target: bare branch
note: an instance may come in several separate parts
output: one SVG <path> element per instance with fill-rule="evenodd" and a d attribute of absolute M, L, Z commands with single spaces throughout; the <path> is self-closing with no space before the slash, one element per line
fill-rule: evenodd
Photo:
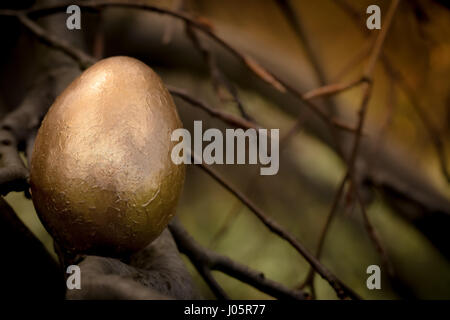
<path fill-rule="evenodd" d="M 320 235 L 317 251 L 316 250 L 317 257 L 320 257 L 324 243 L 325 238 L 332 220 L 336 212 L 346 184 L 349 178 L 354 184 L 355 178 L 354 169 L 362 135 L 363 125 L 364 127 L 365 117 L 372 90 L 372 79 L 375 65 L 380 56 L 382 48 L 391 25 L 396 10 L 400 0 L 394 0 L 391 5 L 385 19 L 384 27 L 379 34 L 372 49 L 371 56 L 364 72 L 363 95 L 361 105 L 359 109 L 359 118 L 357 126 L 357 129 L 349 161 L 348 162 L 347 171 L 339 186 L 334 198 L 332 206 L 323 229 Z M 306 285 L 311 285 L 314 271 L 310 271 L 307 276 L 305 282 L 299 287 L 303 287 Z"/>
<path fill-rule="evenodd" d="M 198 299 L 199 297 L 191 277 L 180 255 L 170 232 L 166 229 L 159 237 L 142 250 L 129 257 L 127 263 L 112 258 L 93 256 L 88 256 L 79 264 L 82 273 L 80 290 L 67 290 L 66 296 L 70 299 Z"/>
<path fill-rule="evenodd" d="M 337 81 L 347 74 L 348 73 L 355 69 L 359 64 L 363 62 L 366 57 L 370 54 L 371 47 L 374 43 L 371 41 L 369 42 L 368 42 L 359 49 L 349 60 L 332 78 L 332 82 Z"/>
<path fill-rule="evenodd" d="M 384 56 L 382 60 L 388 73 L 392 77 L 396 80 L 398 84 L 406 95 L 427 133 L 435 148 L 439 161 L 440 168 L 443 175 L 447 182 L 450 183 L 450 174 L 449 169 L 447 166 L 448 161 L 444 144 L 432 121 L 426 112 L 424 107 L 420 104 L 420 100 L 415 91 L 408 83 L 407 79 L 402 75 L 400 71 L 395 68 L 385 56 Z"/>
<path fill-rule="evenodd" d="M 242 204 L 238 199 L 228 213 L 226 217 L 224 222 L 216 233 L 212 238 L 210 246 L 214 246 L 219 240 L 226 232 L 229 227 L 238 216 L 241 211 Z M 301 114 L 298 118 L 288 131 L 280 140 L 280 154 L 286 149 L 289 144 L 289 142 L 302 127 L 305 121 Z M 244 193 L 249 196 L 255 191 L 254 184 L 256 179 L 258 175 L 256 174 L 251 177 L 252 178 L 247 179 L 248 181 L 246 189 Z"/>
<path fill-rule="evenodd" d="M 309 263 L 332 287 L 340 298 L 350 297 L 354 299 L 358 299 L 358 295 L 345 285 L 330 271 L 324 266 L 290 233 L 285 230 L 277 223 L 269 217 L 259 208 L 251 202 L 248 198 L 220 176 L 209 166 L 200 163 L 200 167 L 220 184 L 237 198 L 250 209 L 261 222 L 272 232 L 289 243 L 294 248 L 306 259 Z"/>
<path fill-rule="evenodd" d="M 276 0 L 276 2 L 280 8 L 286 19 L 296 34 L 302 45 L 305 51 L 306 55 L 312 66 L 317 76 L 319 84 L 323 87 L 327 82 L 325 71 L 319 61 L 319 56 L 312 45 L 307 33 L 300 19 L 297 18 L 295 14 L 294 9 L 291 4 L 290 0 Z"/>
<path fill-rule="evenodd" d="M 68 42 L 52 35 L 48 33 L 45 29 L 41 28 L 38 24 L 29 19 L 26 15 L 19 13 L 16 16 L 24 26 L 40 40 L 44 43 L 52 47 L 65 53 L 77 61 L 81 69 L 85 69 L 95 62 L 95 59 L 87 54 L 83 51 L 73 46 Z"/>
<path fill-rule="evenodd" d="M 320 97 L 333 95 L 346 91 L 355 87 L 361 84 L 366 81 L 363 77 L 359 79 L 345 83 L 335 83 L 323 86 L 309 91 L 304 94 L 303 97 L 306 100 L 308 100 Z"/>
<path fill-rule="evenodd" d="M 382 55 L 381 58 L 384 68 L 388 74 L 396 80 L 407 96 L 428 134 L 435 148 L 439 161 L 440 168 L 443 175 L 447 182 L 450 183 L 450 175 L 446 153 L 444 145 L 440 137 L 431 120 L 425 111 L 425 108 L 418 102 L 420 101 L 416 95 L 414 89 L 409 85 L 407 81 L 394 66 L 386 55 Z M 350 5 L 343 0 L 335 0 L 338 5 L 350 16 L 355 24 L 359 26 L 361 18 L 358 12 Z M 363 28 L 358 28 L 359 30 L 363 30 Z"/>
<path fill-rule="evenodd" d="M 253 122 L 252 122 L 245 119 L 223 111 L 213 108 L 209 106 L 205 103 L 195 98 L 185 91 L 171 86 L 167 86 L 171 94 L 180 98 L 194 106 L 196 106 L 203 110 L 212 116 L 220 119 L 236 127 L 241 128 L 247 129 L 252 128 L 257 129 L 261 127 Z"/>
<path fill-rule="evenodd" d="M 109 7 L 116 7 L 145 10 L 161 14 L 165 14 L 184 21 L 192 27 L 200 31 L 218 43 L 237 58 L 242 61 L 249 70 L 258 77 L 276 89 L 282 92 L 289 92 L 299 99 L 327 124 L 342 130 L 353 132 L 355 129 L 348 126 L 335 119 L 329 117 L 327 113 L 319 107 L 311 102 L 303 99 L 302 93 L 263 67 L 253 59 L 247 55 L 240 52 L 220 37 L 206 24 L 198 21 L 185 14 L 168 9 L 141 3 L 128 3 L 105 1 L 88 1 L 78 4 L 80 8 L 94 11 Z M 35 17 L 52 14 L 65 10 L 68 4 L 60 4 L 62 5 L 35 7 L 24 11 L 22 13 Z M 10 12 L 1 11 L 0 14 L 10 15 Z M 67 54 L 74 55 L 73 51 L 69 53 Z M 68 46 L 63 46 L 65 51 Z M 83 59 L 80 61 L 88 62 Z M 78 55 L 77 59 L 81 58 Z"/>
<path fill-rule="evenodd" d="M 174 29 L 174 23 L 178 21 L 169 18 L 166 23 L 166 25 L 162 38 L 162 44 L 167 45 L 171 42 Z M 172 4 L 173 10 L 176 11 L 183 11 L 185 6 L 186 5 L 185 0 L 175 0 Z"/>
<path fill-rule="evenodd" d="M 301 300 L 307 298 L 303 292 L 291 290 L 276 282 L 268 279 L 261 272 L 255 271 L 228 258 L 220 255 L 212 251 L 202 247 L 191 237 L 177 221 L 173 221 L 169 226 L 175 240 L 179 249 L 182 253 L 186 254 L 198 269 L 205 268 L 208 270 L 215 270 L 220 271 L 250 285 L 261 291 L 279 299 L 290 299 Z"/>
<path fill-rule="evenodd" d="M 203 58 L 208 66 L 213 86 L 220 100 L 222 101 L 226 100 L 221 92 L 222 87 L 226 89 L 231 96 L 233 100 L 236 104 L 241 114 L 246 120 L 250 120 L 250 116 L 246 112 L 237 90 L 233 84 L 229 81 L 225 75 L 221 70 L 217 64 L 215 57 L 211 51 L 204 45 L 194 29 L 188 24 L 186 24 L 186 32 L 191 41 L 196 49 L 201 53 Z"/>

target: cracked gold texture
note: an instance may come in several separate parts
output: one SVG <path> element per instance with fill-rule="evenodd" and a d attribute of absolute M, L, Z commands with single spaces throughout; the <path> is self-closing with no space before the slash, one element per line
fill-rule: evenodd
<path fill-rule="evenodd" d="M 98 62 L 75 79 L 54 102 L 44 119 L 37 135 L 31 161 L 30 178 L 33 203 L 41 220 L 49 232 L 62 247 L 70 252 L 117 256 L 139 250 L 156 238 L 164 229 L 174 214 L 184 180 L 185 170 L 184 165 L 175 165 L 171 160 L 171 150 L 175 143 L 170 140 L 172 131 L 182 126 L 173 101 L 158 75 L 142 62 L 128 57 L 111 57 Z"/>

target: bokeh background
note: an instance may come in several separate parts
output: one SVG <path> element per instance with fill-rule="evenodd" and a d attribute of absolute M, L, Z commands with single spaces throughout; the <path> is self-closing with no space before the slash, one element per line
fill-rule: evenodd
<path fill-rule="evenodd" d="M 252 118 L 267 128 L 279 128 L 282 137 L 301 115 L 305 123 L 280 153 L 280 170 L 276 176 L 259 176 L 259 166 L 214 166 L 217 170 L 273 218 L 293 234 L 313 252 L 330 209 L 335 191 L 345 173 L 346 165 L 330 144 L 317 134 L 320 125 L 296 99 L 277 92 L 252 75 L 234 58 L 216 44 L 200 36 L 216 57 L 218 66 L 236 86 L 245 109 Z M 309 271 L 308 263 L 283 240 L 271 233 L 236 199 L 197 167 L 188 166 L 185 186 L 178 208 L 178 217 L 192 235 L 203 245 L 263 272 L 267 277 L 291 287 L 299 286 Z M 402 1 L 384 47 L 385 54 L 407 82 L 442 141 L 445 150 L 449 150 L 450 118 L 450 10 L 436 0 Z M 216 108 L 239 115 L 235 102 L 220 100 L 212 85 L 207 65 L 186 35 L 183 24 L 169 17 L 129 10 L 107 9 L 92 26 L 93 41 L 101 41 L 103 56 L 130 55 L 139 58 L 156 70 L 167 84 L 183 88 Z M 247 0 L 186 0 L 184 10 L 207 21 L 221 37 L 303 92 L 321 86 L 304 46 L 275 1 Z M 393 154 L 398 163 L 421 177 L 449 203 L 450 185 L 443 175 L 435 147 L 405 90 L 380 63 L 376 67 L 373 93 L 370 101 L 365 130 L 371 139 Z M 372 42 L 378 31 L 368 31 L 365 25 L 366 9 L 369 4 L 379 4 L 382 14 L 382 23 L 390 1 L 344 1 L 324 0 L 310 1 L 290 0 L 295 16 L 301 21 L 311 47 L 328 83 L 352 81 L 361 76 L 367 58 L 356 59 Z M 449 257 L 391 205 L 379 190 L 369 189 L 368 214 L 400 279 L 415 298 L 450 299 L 450 268 Z M 321 261 L 365 299 L 401 299 L 383 272 L 381 290 L 366 289 L 366 266 L 383 263 L 365 229 L 358 206 L 351 200 L 343 201 L 327 235 Z M 54 255 L 52 240 L 40 223 L 31 202 L 18 193 L 10 193 L 6 199 L 24 222 Z M 342 119 L 349 124 L 356 123 L 362 91 L 357 87 L 332 97 Z M 216 278 L 233 299 L 266 299 L 270 297 L 230 277 L 214 272 Z M 204 127 L 227 128 L 224 123 L 175 98 L 185 128 L 192 128 L 194 120 L 203 120 Z M 316 275 L 314 282 L 318 299 L 336 299 L 335 293 L 325 281 Z M 1 81 L 2 98 L 6 104 L 19 99 L 18 92 L 10 89 L 12 81 L 3 75 Z M 191 264 L 185 259 L 204 297 L 215 298 Z M 4 75 L 28 66 L 15 62 L 12 67 L 3 64 Z M 179 1 L 147 1 L 171 8 L 177 8 Z M 13 60 L 24 58 L 19 46 Z M 374 152 L 372 162 L 379 162 L 379 152 Z"/>

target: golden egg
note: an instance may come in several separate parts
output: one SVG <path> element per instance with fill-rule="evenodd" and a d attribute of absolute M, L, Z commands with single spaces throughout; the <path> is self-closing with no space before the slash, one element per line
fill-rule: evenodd
<path fill-rule="evenodd" d="M 37 135 L 31 161 L 30 180 L 33 203 L 43 224 L 61 247 L 70 252 L 115 256 L 136 251 L 144 247 L 161 234 L 175 213 L 177 202 L 183 185 L 185 173 L 184 165 L 175 165 L 171 159 L 171 151 L 175 143 L 170 140 L 172 131 L 182 126 L 172 98 L 159 77 L 152 69 L 138 60 L 127 57 L 112 57 L 100 61 L 88 69 L 70 84 L 54 102 L 44 119 Z"/>

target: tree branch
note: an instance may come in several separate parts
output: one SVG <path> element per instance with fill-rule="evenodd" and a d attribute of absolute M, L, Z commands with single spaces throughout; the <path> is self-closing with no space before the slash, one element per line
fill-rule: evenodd
<path fill-rule="evenodd" d="M 252 211 L 259 220 L 272 232 L 286 241 L 304 257 L 308 262 L 331 286 L 337 293 L 338 297 L 342 298 L 349 297 L 355 299 L 359 299 L 359 296 L 349 288 L 324 266 L 290 233 L 285 230 L 273 220 L 269 217 L 259 208 L 251 202 L 248 198 L 220 176 L 209 166 L 202 164 L 198 164 L 203 170 L 237 198 Z"/>
<path fill-rule="evenodd" d="M 81 290 L 67 290 L 66 295 L 68 299 L 196 299 L 200 298 L 196 290 L 191 277 L 183 262 L 170 232 L 166 228 L 160 236 L 145 248 L 129 257 L 125 263 L 117 259 L 94 256 L 87 256 L 79 265 L 81 269 Z"/>
<path fill-rule="evenodd" d="M 226 112 L 213 108 L 209 106 L 205 103 L 195 98 L 184 90 L 170 86 L 166 86 L 171 94 L 180 98 L 192 105 L 198 107 L 212 116 L 218 118 L 227 123 L 239 128 L 248 129 L 252 128 L 257 129 L 261 127 L 253 122 Z"/>
<path fill-rule="evenodd" d="M 228 258 L 220 255 L 212 251 L 202 247 L 186 232 L 179 222 L 173 221 L 169 226 L 175 240 L 180 251 L 188 256 L 197 268 L 205 268 L 208 270 L 215 270 L 220 271 L 250 285 L 261 291 L 279 299 L 290 299 L 301 300 L 307 298 L 303 292 L 291 290 L 276 282 L 268 279 L 261 272 L 255 271 Z"/>
<path fill-rule="evenodd" d="M 400 0 L 393 0 L 386 16 L 384 26 L 375 41 L 368 63 L 364 72 L 363 78 L 365 81 L 363 84 L 363 95 L 359 111 L 359 118 L 351 153 L 348 163 L 346 173 L 339 186 L 335 195 L 330 212 L 327 217 L 326 222 L 320 236 L 316 253 L 318 258 L 320 258 L 325 238 L 332 220 L 336 212 L 347 182 L 349 178 L 356 188 L 357 187 L 354 170 L 361 140 L 365 117 L 372 90 L 372 81 L 375 65 L 380 56 L 382 48 L 391 25 L 392 21 Z M 304 282 L 300 287 L 312 284 L 314 270 L 311 270 L 308 274 Z M 362 207 L 364 205 L 361 201 Z"/>
<path fill-rule="evenodd" d="M 44 29 L 27 17 L 25 14 L 19 12 L 15 15 L 24 26 L 41 41 L 46 44 L 58 50 L 60 50 L 78 62 L 79 66 L 83 70 L 87 68 L 96 61 L 95 59 L 85 53 L 81 50 L 73 46 L 68 42 L 50 34 Z M 0 11 L 0 15 L 2 14 Z"/>
<path fill-rule="evenodd" d="M 92 11 L 97 11 L 104 8 L 117 7 L 123 8 L 138 9 L 168 15 L 181 20 L 203 33 L 218 43 L 242 62 L 253 74 L 279 91 L 291 93 L 301 101 L 326 123 L 331 126 L 343 130 L 353 132 L 354 129 L 345 124 L 328 116 L 326 112 L 319 107 L 308 100 L 303 99 L 302 93 L 263 67 L 252 58 L 240 52 L 220 37 L 207 25 L 196 20 L 185 14 L 168 9 L 146 4 L 140 3 L 101 1 L 88 1 L 78 4 L 80 8 Z M 21 14 L 25 14 L 34 17 L 38 17 L 56 13 L 65 10 L 69 4 L 65 4 L 37 7 L 19 12 Z M 82 65 L 89 62 L 78 55 L 77 58 Z M 65 51 L 68 47 L 60 42 L 57 47 Z M 0 11 L 0 15 L 11 15 L 11 11 Z"/>

